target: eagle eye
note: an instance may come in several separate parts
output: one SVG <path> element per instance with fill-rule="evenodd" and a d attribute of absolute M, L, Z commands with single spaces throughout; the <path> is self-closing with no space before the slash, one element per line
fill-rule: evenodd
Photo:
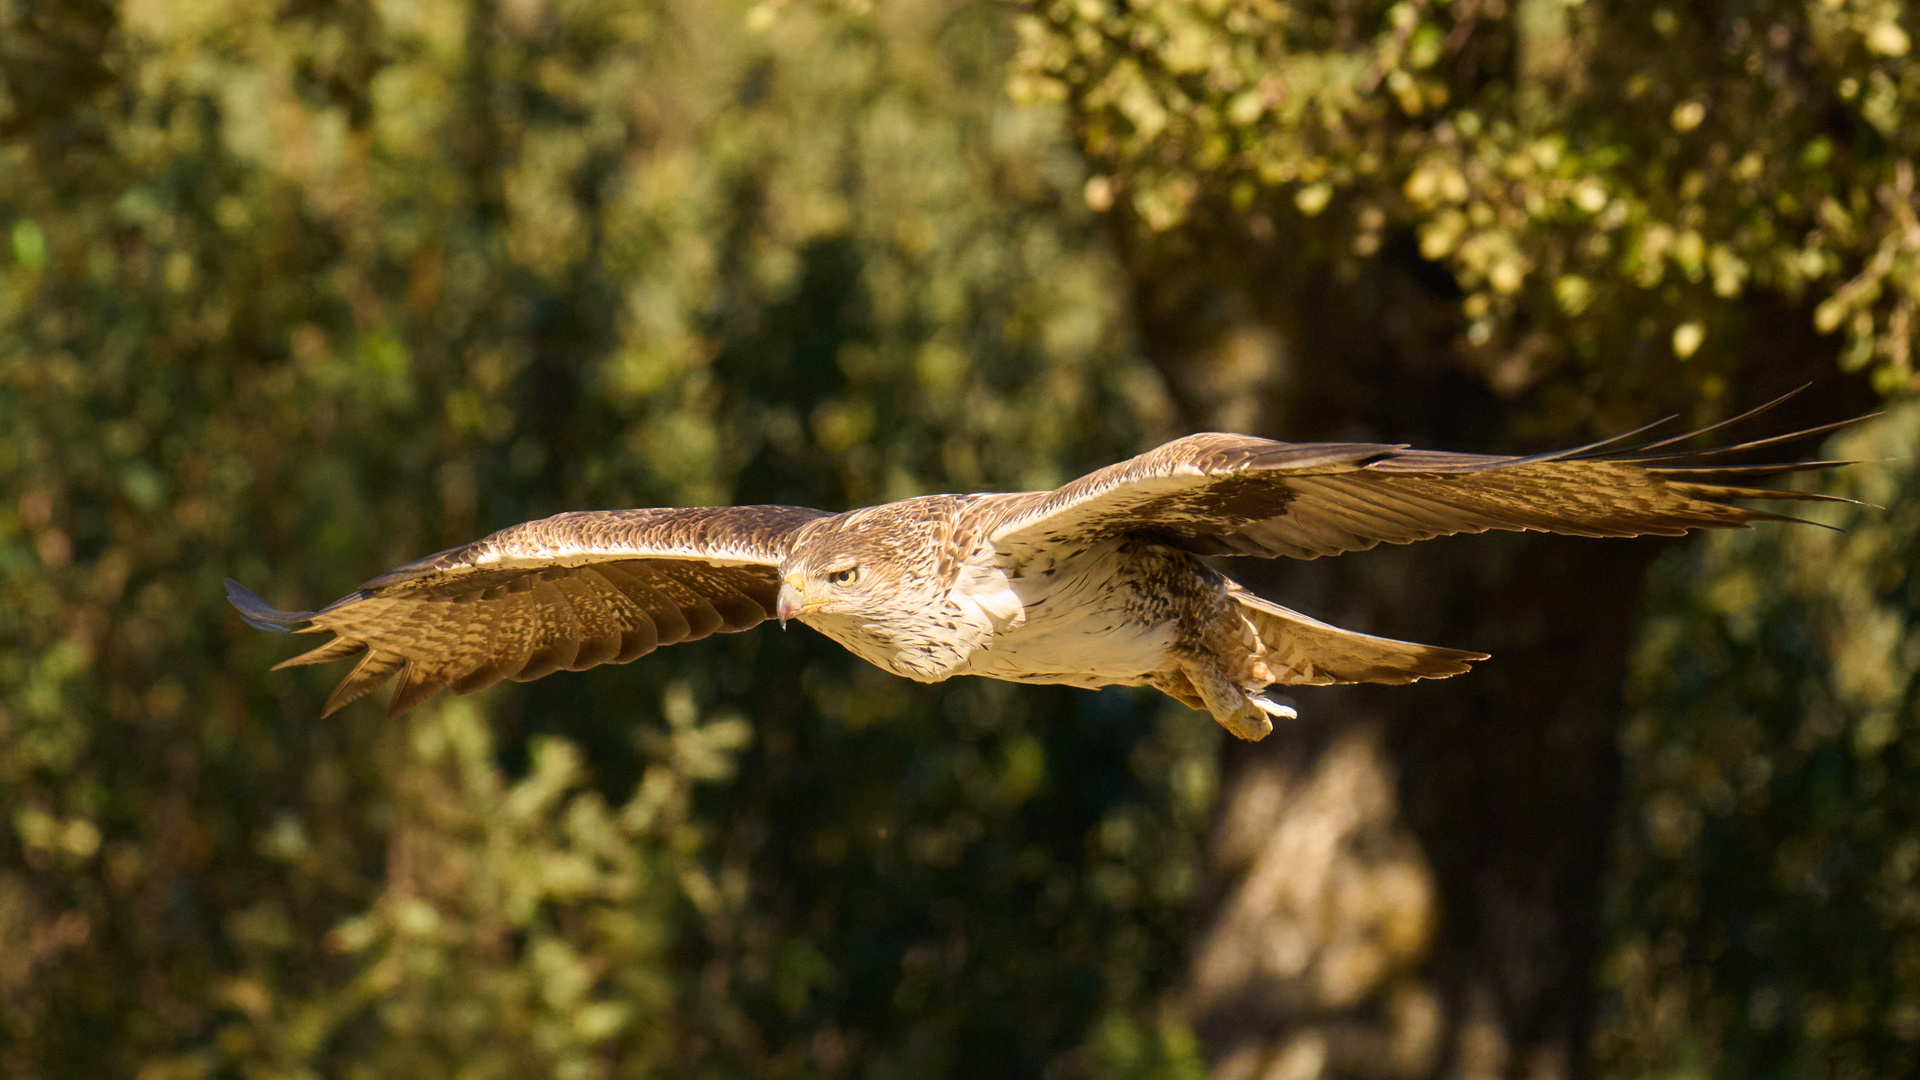
<path fill-rule="evenodd" d="M 828 583 L 837 586 L 844 586 L 852 583 L 859 577 L 860 567 L 856 565 L 830 571 L 825 575 Z"/>

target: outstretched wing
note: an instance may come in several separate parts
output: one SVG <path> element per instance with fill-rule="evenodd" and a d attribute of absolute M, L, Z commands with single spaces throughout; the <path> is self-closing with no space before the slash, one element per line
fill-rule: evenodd
<path fill-rule="evenodd" d="M 1716 465 L 1717 457 L 1833 430 L 1837 424 L 1744 444 L 1693 453 L 1658 453 L 1690 435 L 1622 452 L 1606 451 L 1615 440 L 1551 454 L 1517 457 L 1412 450 L 1400 445 L 1335 443 L 1292 444 L 1240 435 L 1211 433 L 1188 436 L 1074 481 L 1054 491 L 1007 498 L 991 541 L 1004 550 L 1133 534 L 1158 536 L 1197 552 L 1305 559 L 1458 533 L 1521 530 L 1599 537 L 1678 535 L 1695 528 L 1748 527 L 1753 520 L 1796 520 L 1734 503 L 1748 499 L 1827 500 L 1833 497 L 1742 486 L 1738 481 L 1845 462 L 1796 462 L 1780 465 Z"/>
<path fill-rule="evenodd" d="M 396 716 L 444 687 L 465 694 L 507 678 L 528 682 L 561 668 L 579 670 L 605 663 L 626 663 L 662 645 L 751 628 L 774 614 L 778 589 L 777 568 L 796 529 L 826 513 L 799 507 L 747 506 L 568 513 L 511 527 L 483 539 L 397 568 L 318 612 L 279 612 L 229 578 L 229 598 L 248 623 L 266 630 L 333 633 L 333 640 L 276 668 L 366 655 L 336 689 L 323 710 L 328 715 L 397 674 L 400 682 L 388 710 Z"/>

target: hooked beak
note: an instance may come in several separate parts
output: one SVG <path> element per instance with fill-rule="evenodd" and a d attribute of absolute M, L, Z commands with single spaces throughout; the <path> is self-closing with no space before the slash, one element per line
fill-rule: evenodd
<path fill-rule="evenodd" d="M 789 575 L 779 590 L 776 609 L 777 617 L 783 629 L 789 620 L 806 610 L 805 581 L 803 573 L 796 572 Z"/>

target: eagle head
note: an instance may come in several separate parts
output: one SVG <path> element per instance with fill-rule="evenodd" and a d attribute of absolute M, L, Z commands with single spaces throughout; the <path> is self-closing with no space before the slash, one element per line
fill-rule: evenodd
<path fill-rule="evenodd" d="M 953 620 L 941 617 L 948 606 L 951 573 L 943 574 L 941 552 L 949 540 L 943 531 L 927 527 L 934 508 L 915 505 L 953 497 L 937 496 L 855 511 L 811 523 L 800 531 L 780 566 L 777 614 L 783 624 L 795 618 L 828 636 L 861 657 L 895 673 L 929 682 L 942 676 L 960 657 Z"/>

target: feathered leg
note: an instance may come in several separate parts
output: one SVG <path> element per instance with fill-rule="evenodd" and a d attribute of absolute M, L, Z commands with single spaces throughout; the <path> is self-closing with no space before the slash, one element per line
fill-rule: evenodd
<path fill-rule="evenodd" d="M 1212 662 L 1198 658 L 1181 660 L 1180 669 L 1216 721 L 1231 734 L 1248 741 L 1259 741 L 1272 732 L 1274 717 L 1293 719 L 1297 714 L 1294 710 L 1243 690 Z"/>

